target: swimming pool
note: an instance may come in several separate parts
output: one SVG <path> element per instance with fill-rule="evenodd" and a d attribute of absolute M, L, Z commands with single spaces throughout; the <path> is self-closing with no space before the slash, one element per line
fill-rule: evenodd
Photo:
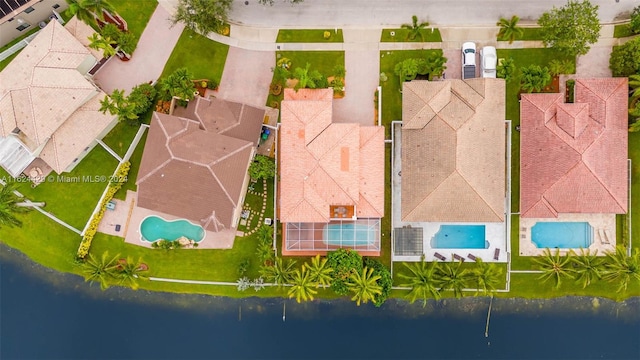
<path fill-rule="evenodd" d="M 329 224 L 324 227 L 323 232 L 323 242 L 328 245 L 343 246 L 361 246 L 372 245 L 376 242 L 377 236 L 377 228 L 366 225 L 349 223 L 343 223 L 341 224 Z"/>
<path fill-rule="evenodd" d="M 431 247 L 434 248 L 461 249 L 481 249 L 488 248 L 489 245 L 485 237 L 485 225 L 441 225 L 438 231 L 431 240 Z"/>
<path fill-rule="evenodd" d="M 531 229 L 531 239 L 537 248 L 587 248 L 593 243 L 593 229 L 588 222 L 537 222 Z"/>
<path fill-rule="evenodd" d="M 168 221 L 160 217 L 152 215 L 145 218 L 140 225 L 140 230 L 143 240 L 149 242 L 154 242 L 162 239 L 170 241 L 174 241 L 182 237 L 185 237 L 196 242 L 200 242 L 204 239 L 205 233 L 204 229 L 201 227 L 193 224 L 186 220 L 182 220 Z"/>

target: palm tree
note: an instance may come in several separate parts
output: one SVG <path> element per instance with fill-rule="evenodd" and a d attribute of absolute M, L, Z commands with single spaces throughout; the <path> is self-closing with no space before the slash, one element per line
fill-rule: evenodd
<path fill-rule="evenodd" d="M 293 89 L 297 90 L 301 88 L 308 88 L 315 89 L 322 78 L 322 75 L 316 70 L 310 71 L 310 63 L 306 63 L 305 68 L 298 68 L 294 69 L 293 76 L 298 82 Z"/>
<path fill-rule="evenodd" d="M 522 37 L 524 32 L 522 28 L 518 27 L 517 25 L 520 20 L 518 16 L 514 15 L 509 19 L 501 18 L 499 22 L 496 25 L 500 27 L 498 35 L 498 40 L 508 40 L 510 44 L 518 37 Z"/>
<path fill-rule="evenodd" d="M 349 281 L 345 284 L 354 294 L 351 300 L 355 301 L 359 307 L 361 303 L 366 303 L 369 301 L 374 301 L 376 296 L 382 293 L 382 287 L 376 282 L 382 277 L 378 275 L 373 275 L 374 268 L 364 267 L 361 273 L 355 272 L 349 277 Z"/>
<path fill-rule="evenodd" d="M 67 0 L 69 7 L 69 12 L 71 16 L 76 15 L 78 19 L 84 22 L 90 26 L 96 26 L 96 18 L 104 20 L 103 12 L 106 11 L 110 13 L 115 13 L 115 9 L 112 4 L 105 0 Z"/>
<path fill-rule="evenodd" d="M 629 284 L 632 280 L 640 281 L 640 253 L 636 247 L 631 256 L 627 256 L 626 249 L 622 246 L 617 246 L 615 252 L 611 252 L 607 253 L 607 257 L 606 270 L 603 275 L 603 279 L 613 282 L 618 282 L 619 284 L 617 291 L 618 292 L 626 291 Z"/>
<path fill-rule="evenodd" d="M 411 287 L 411 290 L 407 297 L 413 304 L 419 297 L 423 302 L 423 307 L 427 305 L 427 300 L 430 296 L 437 300 L 440 298 L 440 294 L 436 284 L 435 267 L 434 263 L 430 265 L 424 261 L 423 257 L 419 263 L 404 264 L 407 269 L 411 272 L 411 275 L 399 274 L 400 277 L 409 281 L 408 283 L 399 285 L 403 287 Z"/>
<path fill-rule="evenodd" d="M 117 270 L 114 274 L 119 280 L 119 284 L 122 285 L 127 286 L 136 291 L 139 287 L 138 280 L 148 280 L 148 277 L 144 274 L 147 270 L 146 266 L 144 266 L 141 257 L 137 261 L 133 261 L 132 257 L 127 257 L 126 261 L 119 262 L 115 269 Z"/>
<path fill-rule="evenodd" d="M 92 36 L 88 37 L 90 41 L 89 47 L 97 50 L 102 50 L 103 54 L 103 57 L 108 58 L 116 54 L 117 50 L 115 49 L 113 45 L 116 45 L 116 41 L 108 37 L 104 37 L 96 33 L 95 32 Z"/>
<path fill-rule="evenodd" d="M 88 258 L 82 265 L 82 272 L 87 282 L 98 282 L 102 290 L 106 290 L 109 286 L 109 281 L 113 279 L 118 266 L 118 260 L 119 254 L 111 258 L 109 256 L 108 251 L 105 251 L 100 258 L 96 258 L 90 253 Z"/>
<path fill-rule="evenodd" d="M 165 78 L 161 82 L 161 90 L 173 97 L 174 96 L 186 101 L 193 99 L 195 95 L 195 84 L 191 80 L 192 77 L 186 68 L 179 68 Z"/>
<path fill-rule="evenodd" d="M 317 294 L 317 290 L 313 287 L 317 287 L 317 283 L 313 281 L 312 276 L 309 271 L 307 271 L 304 265 L 303 265 L 301 270 L 296 269 L 292 276 L 290 283 L 292 285 L 288 292 L 289 299 L 295 297 L 297 302 L 312 300 L 314 299 L 313 295 Z"/>
<path fill-rule="evenodd" d="M 545 282 L 550 279 L 555 279 L 555 288 L 559 288 L 562 278 L 566 277 L 574 279 L 573 270 L 568 268 L 569 263 L 571 262 L 570 255 L 561 258 L 558 248 L 553 255 L 549 249 L 550 248 L 546 248 L 543 253 L 543 257 L 536 257 L 532 260 L 542 268 L 543 274 L 537 277 Z"/>
<path fill-rule="evenodd" d="M 25 200 L 14 193 L 16 187 L 14 183 L 8 183 L 0 189 L 0 228 L 3 226 L 15 227 L 13 226 L 22 227 L 22 221 L 17 218 L 14 214 L 25 213 L 31 210 L 30 209 L 19 205 Z"/>
<path fill-rule="evenodd" d="M 402 91 L 402 83 L 406 81 L 410 81 L 416 78 L 419 68 L 419 64 L 418 60 L 413 58 L 409 58 L 395 65 L 394 70 L 395 75 L 399 76 L 400 84 L 400 91 Z"/>
<path fill-rule="evenodd" d="M 294 273 L 294 269 L 296 262 L 290 259 L 285 263 L 281 257 L 277 257 L 274 262 L 274 266 L 266 266 L 262 267 L 261 271 L 261 275 L 268 280 L 271 281 L 279 286 L 282 286 L 290 282 Z"/>
<path fill-rule="evenodd" d="M 333 71 L 332 69 L 335 78 L 344 79 L 346 74 L 346 70 L 344 66 L 339 64 L 335 66 L 334 65 Z"/>
<path fill-rule="evenodd" d="M 401 24 L 401 28 L 410 30 L 407 37 L 408 40 L 415 40 L 419 36 L 422 41 L 424 41 L 424 37 L 422 33 L 422 30 L 429 26 L 429 22 L 422 22 L 418 23 L 418 18 L 416 15 L 412 15 L 412 24 Z"/>
<path fill-rule="evenodd" d="M 265 225 L 260 226 L 257 231 L 258 238 L 262 243 L 266 243 L 271 244 L 273 239 L 273 230 L 271 226 Z"/>
<path fill-rule="evenodd" d="M 462 297 L 462 291 L 467 285 L 467 283 L 470 278 L 467 270 L 461 268 L 462 266 L 462 261 L 458 261 L 455 265 L 451 263 L 438 263 L 435 273 L 436 277 L 436 282 L 439 286 L 439 291 L 448 290 L 452 290 L 456 298 Z"/>
<path fill-rule="evenodd" d="M 498 285 L 502 274 L 502 269 L 494 263 L 484 263 L 481 258 L 476 258 L 476 267 L 471 271 L 470 278 L 477 283 L 477 295 L 480 291 L 484 294 L 490 294 L 492 297 Z"/>
<path fill-rule="evenodd" d="M 600 279 L 602 272 L 602 258 L 597 257 L 597 249 L 594 254 L 590 254 L 589 248 L 586 251 L 581 247 L 579 256 L 571 249 L 572 256 L 570 257 L 574 266 L 576 266 L 576 271 L 577 275 L 576 280 L 582 282 L 582 287 L 585 288 L 595 279 Z"/>
<path fill-rule="evenodd" d="M 530 65 L 530 66 L 521 68 L 521 89 L 529 93 L 534 91 L 539 92 L 547 85 L 551 82 L 551 75 L 547 67 L 542 67 L 538 65 Z"/>
<path fill-rule="evenodd" d="M 634 107 L 634 105 L 639 98 L 640 100 L 640 74 L 632 74 L 634 75 L 630 75 L 628 81 L 628 85 L 633 91 L 630 95 L 629 106 L 630 104 L 630 109 Z"/>
<path fill-rule="evenodd" d="M 447 62 L 447 58 L 442 55 L 441 51 L 436 53 L 432 53 L 427 59 L 427 63 L 429 68 L 429 80 L 431 81 L 434 76 L 441 76 L 446 69 L 445 63 Z"/>
<path fill-rule="evenodd" d="M 312 281 L 316 282 L 318 286 L 321 285 L 326 286 L 330 285 L 332 279 L 331 275 L 333 271 L 333 269 L 327 266 L 327 258 L 321 258 L 320 255 L 316 255 L 315 257 L 311 259 L 311 265 L 306 264 L 302 266 L 307 268 L 311 276 Z"/>

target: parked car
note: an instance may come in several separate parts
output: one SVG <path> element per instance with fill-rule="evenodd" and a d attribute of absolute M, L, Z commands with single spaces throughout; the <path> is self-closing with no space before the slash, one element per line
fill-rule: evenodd
<path fill-rule="evenodd" d="M 497 58 L 496 51 L 495 47 L 491 46 L 486 46 L 481 50 L 481 54 L 482 62 L 481 60 L 482 78 L 496 78 L 496 74 Z"/>
<path fill-rule="evenodd" d="M 462 46 L 462 78 L 465 79 L 476 78 L 476 47 L 475 43 L 471 42 L 465 42 Z"/>

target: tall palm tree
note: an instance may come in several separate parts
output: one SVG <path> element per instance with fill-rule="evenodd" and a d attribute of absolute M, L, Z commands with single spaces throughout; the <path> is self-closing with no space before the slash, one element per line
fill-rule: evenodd
<path fill-rule="evenodd" d="M 572 256 L 570 257 L 572 262 L 575 266 L 576 277 L 576 281 L 582 281 L 582 287 L 585 288 L 590 285 L 593 280 L 601 278 L 603 267 L 603 262 L 601 257 L 597 257 L 597 249 L 594 254 L 591 254 L 589 249 L 586 250 L 581 247 L 579 256 L 571 249 Z"/>
<path fill-rule="evenodd" d="M 451 263 L 438 263 L 435 274 L 437 279 L 437 283 L 439 286 L 439 291 L 448 290 L 452 290 L 456 298 L 462 297 L 462 290 L 466 287 L 469 280 L 470 279 L 468 271 L 462 268 L 462 261 L 460 261 L 455 264 Z"/>
<path fill-rule="evenodd" d="M 400 91 L 402 91 L 402 83 L 406 81 L 410 81 L 416 78 L 420 66 L 418 59 L 409 58 L 395 65 L 394 70 L 395 75 L 399 76 L 400 86 Z"/>
<path fill-rule="evenodd" d="M 14 214 L 26 213 L 31 209 L 18 205 L 25 200 L 24 199 L 15 195 L 14 192 L 16 188 L 15 183 L 8 183 L 0 189 L 0 228 L 3 226 L 15 227 L 13 226 L 22 227 L 22 222 Z"/>
<path fill-rule="evenodd" d="M 115 13 L 115 9 L 112 4 L 105 0 L 66 0 L 69 5 L 69 12 L 71 16 L 76 15 L 78 19 L 93 27 L 97 26 L 96 18 L 104 20 L 103 10 L 111 13 Z"/>
<path fill-rule="evenodd" d="M 313 296 L 318 292 L 313 288 L 317 287 L 317 283 L 314 281 L 310 272 L 306 270 L 305 266 L 303 265 L 301 270 L 296 269 L 292 276 L 290 281 L 291 287 L 288 291 L 289 298 L 295 297 L 297 302 L 312 300 L 315 298 Z"/>
<path fill-rule="evenodd" d="M 537 65 L 529 65 L 531 66 L 521 68 L 521 89 L 529 93 L 534 91 L 538 92 L 540 91 L 551 82 L 552 78 L 548 68 Z"/>
<path fill-rule="evenodd" d="M 549 249 L 550 248 L 546 248 L 542 257 L 537 257 L 533 258 L 534 263 L 538 264 L 544 273 L 538 278 L 543 280 L 545 282 L 550 279 L 554 279 L 556 288 L 560 287 L 563 277 L 574 279 L 573 270 L 568 267 L 571 261 L 570 256 L 571 252 L 566 257 L 561 257 L 558 248 L 553 255 Z"/>
<path fill-rule="evenodd" d="M 333 271 L 332 267 L 327 266 L 327 258 L 321 258 L 320 255 L 316 255 L 315 257 L 311 259 L 311 264 L 305 264 L 302 268 L 306 267 L 310 273 L 312 281 L 316 282 L 318 286 L 321 285 L 326 286 L 330 285 L 332 279 L 331 275 Z"/>
<path fill-rule="evenodd" d="M 519 21 L 519 16 L 513 15 L 511 19 L 501 18 L 497 24 L 500 28 L 498 35 L 498 40 L 508 40 L 510 44 L 518 37 L 522 37 L 524 32 L 522 28 L 517 26 Z"/>
<path fill-rule="evenodd" d="M 485 295 L 493 296 L 498 284 L 499 284 L 502 273 L 502 269 L 494 263 L 484 263 L 481 258 L 476 258 L 476 267 L 471 272 L 469 278 L 476 282 L 478 291 L 476 294 L 481 292 Z"/>
<path fill-rule="evenodd" d="M 108 58 L 116 54 L 117 51 L 114 45 L 117 45 L 116 41 L 108 37 L 104 37 L 96 33 L 94 33 L 88 38 L 90 42 L 89 47 L 98 50 L 102 50 L 103 54 L 103 57 Z"/>
<path fill-rule="evenodd" d="M 413 304 L 418 298 L 422 300 L 423 304 L 423 308 L 427 304 L 427 300 L 430 296 L 437 300 L 440 298 L 440 294 L 436 284 L 435 265 L 426 263 L 423 257 L 419 263 L 404 263 L 405 267 L 410 271 L 411 275 L 399 274 L 401 278 L 408 280 L 408 283 L 402 284 L 399 286 L 406 287 L 411 287 L 411 290 L 407 297 Z"/>
<path fill-rule="evenodd" d="M 640 253 L 636 247 L 631 256 L 627 256 L 626 249 L 622 246 L 617 246 L 615 252 L 611 252 L 607 253 L 607 257 L 606 270 L 603 275 L 603 279 L 613 282 L 618 282 L 619 284 L 617 292 L 625 291 L 632 280 L 640 281 Z"/>
<path fill-rule="evenodd" d="M 270 226 L 266 225 L 262 225 L 262 226 L 258 228 L 257 233 L 258 238 L 261 242 L 271 244 L 273 239 L 273 228 Z"/>
<path fill-rule="evenodd" d="M 305 68 L 295 68 L 293 72 L 293 78 L 297 79 L 299 82 L 295 85 L 294 89 L 307 88 L 315 89 L 322 78 L 322 75 L 316 70 L 310 70 L 310 63 L 306 63 Z"/>
<path fill-rule="evenodd" d="M 119 284 L 122 285 L 127 286 L 136 291 L 139 287 L 138 280 L 148 280 L 148 276 L 146 276 L 147 267 L 143 266 L 142 258 L 140 258 L 135 262 L 132 257 L 127 257 L 126 261 L 117 263 L 115 274 L 114 272 L 115 277 L 119 279 Z"/>
<path fill-rule="evenodd" d="M 424 37 L 422 33 L 422 30 L 429 26 L 429 22 L 418 22 L 418 18 L 416 15 L 412 15 L 412 24 L 401 24 L 401 28 L 410 30 L 407 37 L 408 40 L 415 40 L 419 36 L 422 41 L 424 41 Z"/>
<path fill-rule="evenodd" d="M 441 76 L 447 68 L 446 66 L 447 58 L 442 55 L 441 51 L 436 53 L 432 53 L 427 59 L 427 63 L 429 68 L 429 80 L 431 81 L 434 76 Z"/>
<path fill-rule="evenodd" d="M 294 269 L 296 262 L 290 259 L 285 262 L 283 260 L 281 257 L 277 257 L 274 262 L 274 266 L 266 266 L 262 267 L 261 271 L 261 275 L 269 281 L 271 281 L 279 286 L 282 286 L 290 282 L 294 273 Z"/>
<path fill-rule="evenodd" d="M 106 290 L 109 286 L 109 282 L 114 279 L 115 272 L 117 271 L 119 254 L 113 257 L 109 257 L 108 251 L 105 251 L 100 258 L 96 258 L 90 253 L 87 260 L 82 265 L 82 272 L 86 282 L 95 282 L 99 283 L 102 290 Z"/>
<path fill-rule="evenodd" d="M 366 303 L 369 301 L 374 301 L 376 296 L 382 293 L 382 287 L 376 282 L 382 277 L 378 275 L 373 275 L 374 268 L 364 267 L 361 273 L 355 271 L 349 278 L 349 280 L 346 285 L 354 294 L 351 300 L 355 301 L 359 307 L 361 303 Z"/>
<path fill-rule="evenodd" d="M 192 100 L 195 95 L 195 84 L 191 80 L 192 76 L 186 68 L 179 68 L 165 78 L 161 82 L 161 90 L 167 93 L 171 96 L 177 97 L 183 100 Z"/>

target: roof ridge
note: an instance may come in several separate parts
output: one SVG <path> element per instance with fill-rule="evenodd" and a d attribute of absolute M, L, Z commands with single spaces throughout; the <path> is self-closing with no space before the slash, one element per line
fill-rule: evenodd
<path fill-rule="evenodd" d="M 582 155 L 581 153 L 581 162 L 585 167 L 592 175 L 596 180 L 606 191 L 618 206 L 622 209 L 626 208 L 618 201 L 617 197 L 612 194 L 609 188 L 606 184 L 602 182 L 601 178 L 597 176 L 597 175 L 593 170 L 582 158 L 583 153 Z M 628 161 L 627 163 L 627 173 L 628 171 Z M 594 140 L 594 142 L 592 144 L 596 142 Z"/>
<path fill-rule="evenodd" d="M 168 164 L 173 158 L 173 154 L 170 154 L 171 156 L 155 168 L 150 171 L 144 176 L 136 181 L 136 185 L 138 185 L 145 181 L 150 177 L 160 170 L 162 168 Z"/>
<path fill-rule="evenodd" d="M 322 159 L 326 156 L 341 143 L 344 138 L 349 135 L 349 132 L 344 132 L 337 142 L 323 154 L 317 161 L 317 166 L 323 169 L 328 176 L 337 186 L 344 193 L 356 203 L 358 202 L 358 199 L 354 199 L 349 194 L 333 176 L 329 175 L 330 173 L 321 165 Z M 360 125 L 353 123 L 347 123 L 344 125 L 353 125 L 357 130 L 360 135 Z M 330 123 L 323 131 L 331 126 L 336 123 Z M 358 180 L 358 195 L 360 192 L 360 185 Z M 358 145 L 358 151 L 360 148 Z M 359 136 L 358 139 L 359 142 Z"/>
<path fill-rule="evenodd" d="M 496 216 L 504 221 L 503 216 L 506 216 L 506 214 L 498 214 L 489 203 L 472 184 L 463 174 L 458 171 L 457 167 L 455 167 L 457 168 L 453 171 L 459 174 L 460 176 L 468 185 L 478 196 Z"/>
<path fill-rule="evenodd" d="M 205 166 L 210 172 L 217 183 L 222 190 L 225 195 L 234 207 L 237 207 L 238 205 L 232 198 L 225 187 L 220 180 L 217 175 L 210 166 Z"/>
<path fill-rule="evenodd" d="M 209 163 L 204 165 L 210 167 L 217 164 L 238 153 L 244 150 L 248 147 L 252 147 L 254 143 L 246 142 L 245 140 L 239 139 L 225 135 L 223 135 L 217 134 L 220 136 L 224 136 L 228 138 L 235 139 L 241 141 L 245 141 L 245 144 L 237 148 L 233 151 L 219 158 L 215 159 Z"/>
<path fill-rule="evenodd" d="M 417 209 L 421 207 L 422 204 L 426 202 L 430 195 L 437 191 L 440 187 L 442 187 L 445 182 L 450 179 L 457 170 L 454 170 L 430 192 L 427 194 L 425 194 L 424 198 L 415 205 L 413 209 L 404 215 L 403 218 L 407 218 L 413 214 Z"/>

